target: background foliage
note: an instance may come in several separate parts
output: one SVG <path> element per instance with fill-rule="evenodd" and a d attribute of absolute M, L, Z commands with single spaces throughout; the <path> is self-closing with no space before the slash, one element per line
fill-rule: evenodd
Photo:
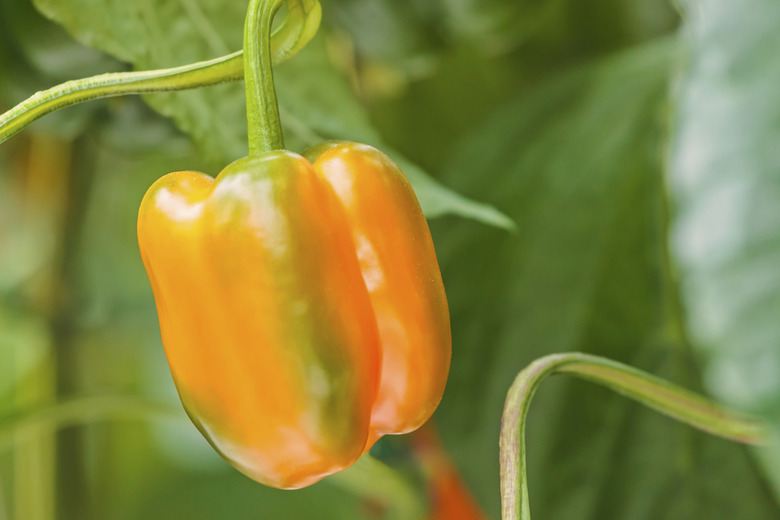
<path fill-rule="evenodd" d="M 578 350 L 611 356 L 780 423 L 780 93 L 776 51 L 780 42 L 780 7 L 771 0 L 600 1 L 552 0 L 323 0 L 324 23 L 319 36 L 306 50 L 276 70 L 287 147 L 298 151 L 325 138 L 353 139 L 377 145 L 398 160 L 412 180 L 431 223 L 451 305 L 454 345 L 451 379 L 435 422 L 465 481 L 489 518 L 498 518 L 498 430 L 504 395 L 517 370 L 546 353 Z M 327 481 L 300 492 L 280 492 L 260 487 L 228 468 L 181 416 L 160 344 L 154 305 L 135 242 L 135 212 L 146 187 L 169 170 L 196 169 L 216 174 L 222 165 L 246 153 L 242 85 L 230 84 L 187 92 L 93 102 L 49 115 L 0 148 L 0 519 L 281 518 L 382 518 L 385 510 Z M 779 515 L 780 454 L 773 449 L 751 451 L 692 431 L 585 383 L 557 379 L 544 386 L 531 413 L 528 441 L 532 505 L 537 519 L 775 519 Z M 168 0 L 0 0 L 0 111 L 55 83 L 101 72 L 178 65 L 227 53 L 240 47 L 244 1 Z M 103 396 L 80 407 L 79 424 L 57 431 L 26 413 L 53 402 Z M 377 455 L 396 467 L 409 467 L 409 441 L 396 439 L 378 444 Z M 168 412 L 152 414 L 136 409 L 145 402 L 162 403 Z"/>

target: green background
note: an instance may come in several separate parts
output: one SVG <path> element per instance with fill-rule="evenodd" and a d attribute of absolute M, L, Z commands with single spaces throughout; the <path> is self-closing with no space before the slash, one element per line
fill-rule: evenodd
<path fill-rule="evenodd" d="M 780 4 L 772 0 L 599 0 L 323 0 L 323 27 L 308 48 L 275 70 L 287 147 L 297 152 L 324 139 L 349 139 L 377 145 L 398 161 L 412 181 L 430 222 L 449 298 L 453 325 L 453 362 L 447 391 L 434 419 L 446 447 L 488 518 L 499 518 L 498 437 L 503 399 L 515 374 L 535 358 L 553 352 L 586 351 L 628 363 L 780 424 L 780 61 Z M 169 170 L 194 169 L 213 174 L 246 152 L 244 95 L 241 83 L 183 92 L 95 101 L 51 114 L 0 146 L 0 520 L 258 519 L 262 518 L 381 519 L 393 512 L 328 479 L 304 491 L 284 492 L 263 488 L 227 467 L 182 415 L 164 358 L 151 291 L 135 243 L 135 217 L 146 187 Z M 545 383 L 531 410 L 528 436 L 530 491 L 534 519 L 578 520 L 779 519 L 780 450 L 752 450 L 700 434 L 589 384 L 562 378 Z M 169 0 L 0 0 L 0 112 L 38 91 L 67 80 L 103 72 L 168 67 L 227 54 L 241 47 L 245 1 Z M 392 439 L 377 446 L 377 457 L 417 479 L 407 439 Z M 72 407 L 68 421 L 53 421 L 63 401 Z"/>

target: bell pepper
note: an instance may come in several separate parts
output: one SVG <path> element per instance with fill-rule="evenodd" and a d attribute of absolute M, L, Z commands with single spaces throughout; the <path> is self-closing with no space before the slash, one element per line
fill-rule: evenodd
<path fill-rule="evenodd" d="M 156 301 L 163 344 L 179 396 L 190 418 L 215 449 L 232 465 L 256 481 L 279 488 L 300 488 L 351 465 L 379 436 L 413 431 L 428 419 L 441 399 L 449 367 L 451 344 L 446 297 L 427 224 L 408 181 L 388 157 L 374 148 L 353 143 L 330 143 L 309 151 L 310 160 L 288 151 L 269 151 L 230 163 L 215 179 L 197 172 L 175 172 L 162 177 L 149 190 L 141 203 L 138 222 L 139 246 Z"/>
<path fill-rule="evenodd" d="M 333 188 L 346 211 L 361 267 L 379 329 L 382 346 L 382 365 L 379 392 L 372 411 L 371 432 L 373 440 L 384 434 L 407 433 L 417 429 L 430 417 L 441 399 L 449 370 L 451 347 L 449 313 L 444 289 L 429 229 L 409 181 L 389 157 L 375 148 L 363 144 L 331 142 L 309 149 L 305 154 Z"/>

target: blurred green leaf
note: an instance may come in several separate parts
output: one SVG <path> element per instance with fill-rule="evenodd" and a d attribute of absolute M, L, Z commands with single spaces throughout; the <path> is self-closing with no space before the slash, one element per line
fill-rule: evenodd
<path fill-rule="evenodd" d="M 114 0 L 97 5 L 87 0 L 35 0 L 36 6 L 47 16 L 59 22 L 81 42 L 103 50 L 139 69 L 151 69 L 180 65 L 215 57 L 241 48 L 245 2 L 163 1 L 129 2 Z M 323 50 L 316 43 L 279 69 L 277 84 L 287 130 L 299 134 L 296 143 L 314 144 L 313 140 L 320 137 L 346 139 L 365 136 L 364 142 L 386 149 L 339 74 L 330 64 Z M 162 93 L 144 98 L 158 111 L 173 118 L 178 126 L 192 137 L 200 152 L 209 159 L 215 169 L 246 154 L 246 125 L 243 84 L 230 84 L 184 92 Z M 456 195 L 426 176 L 422 170 L 391 152 L 406 170 L 427 215 L 431 217 L 446 213 L 453 213 L 503 227 L 511 225 L 506 217 L 486 206 Z M 323 106 L 314 105 L 313 100 L 325 102 Z"/>
<path fill-rule="evenodd" d="M 529 44 L 537 48 L 540 43 L 566 46 L 571 54 L 587 55 L 595 50 L 606 50 L 641 41 L 673 26 L 675 18 L 669 2 L 621 0 L 605 0 L 595 3 L 589 3 L 561 0 L 550 0 L 543 2 L 527 0 L 440 0 L 443 18 L 449 31 L 463 39 L 474 42 L 490 55 L 524 48 L 527 52 Z"/>
<path fill-rule="evenodd" d="M 329 63 L 321 37 L 317 37 L 299 55 L 279 67 L 276 74 L 280 93 L 280 105 L 283 119 L 294 120 L 287 125 L 287 135 L 296 139 L 300 146 L 309 146 L 323 139 L 351 140 L 366 143 L 381 149 L 395 160 L 412 183 L 421 205 L 429 218 L 446 214 L 456 214 L 499 227 L 512 228 L 511 220 L 491 206 L 472 201 L 446 188 L 430 177 L 419 167 L 385 144 L 366 116 L 364 110 L 352 98 L 345 80 L 335 72 Z"/>
<path fill-rule="evenodd" d="M 46 324 L 37 316 L 19 311 L 6 306 L 0 305 L 0 403 L 12 395 L 12 391 L 46 356 L 50 343 Z"/>
<path fill-rule="evenodd" d="M 136 2 L 110 1 L 97 3 L 84 0 L 34 0 L 36 7 L 45 15 L 61 24 L 81 43 L 102 50 L 140 70 L 177 66 L 223 55 L 241 48 L 246 1 L 217 2 L 189 1 L 158 1 L 144 0 Z M 246 154 L 246 127 L 242 84 L 231 84 L 198 89 L 194 91 L 162 93 L 144 98 L 159 112 L 174 119 L 178 127 L 190 135 L 202 153 L 216 165 L 222 165 Z"/>
<path fill-rule="evenodd" d="M 549 352 L 585 351 L 625 362 L 697 390 L 699 377 L 679 332 L 676 296 L 666 256 L 666 217 L 662 157 L 667 86 L 679 47 L 677 40 L 647 45 L 540 83 L 522 98 L 502 107 L 471 135 L 453 158 L 444 178 L 460 189 L 489 201 L 508 213 L 519 226 L 517 235 L 478 228 L 469 223 L 433 223 L 450 302 L 455 342 L 450 382 L 437 416 L 444 440 L 482 504 L 493 517 L 498 517 L 498 436 L 503 401 L 512 379 L 528 362 Z M 712 438 L 658 416 L 590 384 L 568 380 L 547 382 L 531 410 L 528 437 L 530 490 L 534 518 L 660 519 L 723 518 L 776 519 L 780 511 L 744 448 Z"/>
<path fill-rule="evenodd" d="M 0 175 L 0 267 L 0 297 L 11 293 L 27 280 L 48 261 L 54 248 L 54 238 L 43 219 L 28 218 L 21 222 L 19 216 L 24 214 L 24 207 L 9 175 Z M 13 166 L 0 164 L 0 172 L 12 171 Z"/>
<path fill-rule="evenodd" d="M 371 58 L 391 61 L 413 73 L 427 62 L 433 52 L 442 45 L 431 25 L 437 10 L 436 1 L 426 0 L 328 0 L 324 4 L 324 19 L 326 23 L 333 23 L 341 30 L 348 32 L 362 55 Z"/>
<path fill-rule="evenodd" d="M 436 53 L 434 65 L 426 75 L 408 83 L 401 92 L 386 91 L 384 96 L 365 96 L 372 120 L 380 128 L 385 139 L 439 179 L 441 166 L 452 154 L 454 143 L 462 143 L 486 114 L 508 101 L 525 95 L 529 85 L 557 71 L 570 70 L 573 66 L 669 33 L 677 22 L 674 12 L 665 0 L 606 0 L 599 2 L 527 2 L 520 0 L 427 0 L 419 4 L 435 7 L 421 15 L 446 26 L 438 29 L 445 43 Z M 476 28 L 483 14 L 489 18 L 492 11 L 499 18 L 506 16 L 506 28 L 519 42 L 511 49 L 492 48 L 487 42 L 493 34 Z M 361 47 L 356 45 L 355 81 L 361 86 L 361 70 L 371 69 L 370 56 L 361 58 Z M 467 34 L 470 29 L 451 27 L 455 20 L 451 12 L 461 10 L 474 15 L 463 17 L 463 24 L 475 24 L 472 37 Z"/>
<path fill-rule="evenodd" d="M 444 18 L 449 29 L 460 35 L 476 41 L 492 52 L 504 51 L 529 38 L 533 32 L 538 30 L 552 19 L 565 11 L 565 2 L 561 0 L 551 0 L 544 2 L 536 2 L 525 0 L 442 0 Z"/>
<path fill-rule="evenodd" d="M 144 330 L 149 326 L 156 328 L 156 317 L 151 308 L 153 301 L 148 279 L 139 255 L 136 234 L 136 223 L 139 205 L 147 189 L 155 180 L 169 172 L 189 167 L 195 169 L 206 166 L 189 141 L 184 137 L 167 121 L 159 117 L 138 99 L 126 98 L 114 102 L 111 122 L 93 133 L 90 150 L 92 154 L 89 167 L 94 173 L 89 182 L 88 195 L 81 203 L 84 217 L 82 237 L 78 248 L 74 252 L 74 276 L 78 278 L 73 296 L 80 302 L 78 314 L 83 324 L 93 327 L 110 326 L 117 327 L 117 320 L 125 322 L 138 318 L 138 313 L 143 312 L 146 319 Z"/>
<path fill-rule="evenodd" d="M 117 520 L 134 520 L 150 518 L 179 518 L 191 520 L 211 520 L 227 518 L 234 520 L 279 519 L 306 519 L 339 520 L 351 518 L 367 518 L 365 512 L 370 511 L 370 504 L 363 504 L 353 496 L 323 481 L 303 490 L 289 491 L 276 490 L 259 485 L 235 471 L 230 471 L 201 475 L 192 475 L 179 479 L 165 481 L 134 506 L 117 516 Z"/>
<path fill-rule="evenodd" d="M 681 84 L 670 173 L 678 213 L 675 224 L 674 249 L 680 264 L 691 335 L 708 359 L 705 374 L 706 387 L 721 399 L 737 407 L 763 414 L 780 427 L 780 145 L 780 62 L 776 59 L 780 42 L 780 3 L 769 0 L 751 0 L 737 4 L 726 0 L 706 0 L 701 2 L 683 1 L 688 24 L 684 35 L 692 50 Z M 775 474 L 776 489 L 780 490 L 780 447 L 768 456 Z"/>
<path fill-rule="evenodd" d="M 23 100 L 36 91 L 79 77 L 118 70 L 121 64 L 99 52 L 76 43 L 60 26 L 46 19 L 37 12 L 29 0 L 0 0 L 0 71 L 0 112 Z M 84 129 L 101 106 L 100 104 L 90 104 L 68 110 L 66 114 L 60 113 L 54 114 L 31 127 L 30 131 L 56 135 L 65 138 L 73 137 Z"/>

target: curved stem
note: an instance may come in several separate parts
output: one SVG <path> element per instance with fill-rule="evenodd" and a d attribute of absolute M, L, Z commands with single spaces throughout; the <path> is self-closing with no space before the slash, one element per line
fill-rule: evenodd
<path fill-rule="evenodd" d="M 269 36 L 273 19 L 284 0 L 250 0 L 245 23 L 244 36 L 244 62 L 249 151 L 250 156 L 264 152 L 284 148 L 279 111 L 273 79 L 271 48 Z"/>
<path fill-rule="evenodd" d="M 758 444 L 762 443 L 766 435 L 764 428 L 755 421 L 739 416 L 696 394 L 651 375 L 623 364 L 595 356 L 578 353 L 554 354 L 538 359 L 518 374 L 508 393 L 502 418 L 500 446 L 502 516 L 504 520 L 530 520 L 530 513 L 525 462 L 525 422 L 531 399 L 542 380 L 548 375 L 556 373 L 568 373 L 602 385 L 675 419 L 712 434 L 743 443 Z"/>
<path fill-rule="evenodd" d="M 92 396 L 72 399 L 6 416 L 0 418 L 0 450 L 7 447 L 19 438 L 18 433 L 29 429 L 48 428 L 55 430 L 109 418 L 132 419 L 143 419 L 151 416 L 174 419 L 186 424 L 186 417 L 179 408 L 163 403 L 151 401 L 139 397 L 123 396 Z"/>
<path fill-rule="evenodd" d="M 121 73 L 109 73 L 67 82 L 37 93 L 0 116 L 0 142 L 5 141 L 39 118 L 58 109 L 89 100 L 129 94 L 139 94 L 186 89 L 240 79 L 243 74 L 241 58 L 241 51 L 230 55 L 207 61 L 169 69 Z"/>
<path fill-rule="evenodd" d="M 242 79 L 244 74 L 243 67 L 243 50 L 222 57 L 174 68 L 145 71 L 104 74 L 67 82 L 35 94 L 0 116 L 0 144 L 39 118 L 56 110 L 75 104 L 94 99 L 132 94 L 138 94 L 189 89 Z M 317 31 L 321 17 L 321 10 L 318 0 L 287 0 L 287 15 L 283 24 L 271 36 L 271 59 L 274 65 L 283 62 L 304 47 Z"/>

